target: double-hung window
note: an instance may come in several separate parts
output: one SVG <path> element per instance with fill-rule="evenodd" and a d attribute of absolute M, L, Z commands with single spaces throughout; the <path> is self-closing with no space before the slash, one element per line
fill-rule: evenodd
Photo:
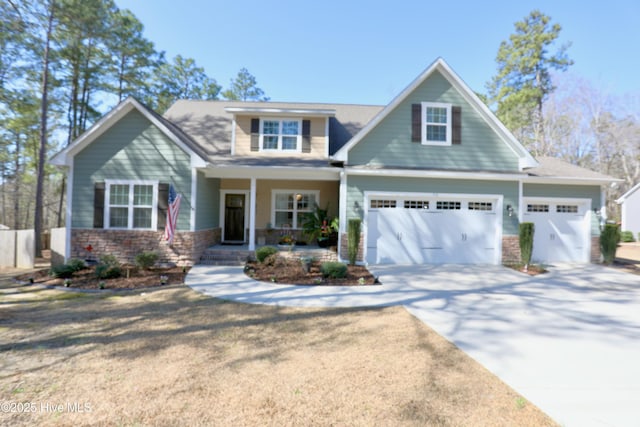
<path fill-rule="evenodd" d="M 274 190 L 272 194 L 272 222 L 276 228 L 285 227 L 298 228 L 302 228 L 305 215 L 312 212 L 319 201 L 319 192 L 306 190 L 297 191 L 289 190 Z"/>
<path fill-rule="evenodd" d="M 107 180 L 105 183 L 105 224 L 106 228 L 128 229 L 155 229 L 157 226 L 157 212 L 156 212 L 158 188 L 158 183 L 151 181 L 135 181 Z"/>
<path fill-rule="evenodd" d="M 261 122 L 261 150 L 266 151 L 301 151 L 301 120 L 271 119 L 263 119 Z"/>
<path fill-rule="evenodd" d="M 422 144 L 429 145 L 451 145 L 452 141 L 452 119 L 451 104 L 424 102 L 422 104 Z"/>

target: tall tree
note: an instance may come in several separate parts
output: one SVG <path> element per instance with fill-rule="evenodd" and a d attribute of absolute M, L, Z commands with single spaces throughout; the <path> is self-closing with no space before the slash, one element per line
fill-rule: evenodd
<path fill-rule="evenodd" d="M 185 58 L 178 54 L 171 63 L 164 63 L 156 70 L 155 77 L 154 87 L 144 100 L 150 106 L 160 113 L 162 113 L 168 109 L 171 104 L 180 99 L 190 99 L 213 100 L 218 99 L 221 88 L 217 83 L 215 79 L 209 77 L 205 72 L 204 68 L 197 66 L 194 59 L 190 58 Z"/>
<path fill-rule="evenodd" d="M 234 79 L 231 80 L 231 87 L 222 93 L 223 97 L 229 100 L 252 101 L 267 101 L 270 99 L 264 95 L 264 91 L 257 86 L 256 78 L 252 75 L 249 72 L 246 68 L 242 68 Z"/>
<path fill-rule="evenodd" d="M 35 201 L 34 227 L 35 239 L 35 253 L 36 257 L 42 257 L 42 243 L 41 239 L 43 224 L 43 196 L 45 169 L 45 164 L 47 148 L 47 140 L 48 132 L 47 128 L 48 112 L 48 102 L 50 55 L 50 48 L 55 11 L 55 0 L 50 0 L 48 11 L 49 15 L 46 30 L 42 69 L 41 102 L 40 133 L 38 153 L 36 194 Z"/>
<path fill-rule="evenodd" d="M 509 40 L 501 43 L 496 58 L 498 72 L 487 85 L 491 102 L 496 105 L 496 113 L 506 126 L 511 130 L 536 154 L 543 150 L 545 135 L 543 117 L 543 104 L 554 90 L 551 77 L 552 71 L 564 71 L 574 62 L 567 57 L 568 44 L 562 45 L 553 53 L 549 52 L 559 37 L 562 28 L 558 23 L 551 25 L 551 18 L 535 9 L 524 20 L 515 23 L 515 33 L 509 36 Z"/>
<path fill-rule="evenodd" d="M 119 102 L 130 95 L 142 98 L 148 91 L 153 69 L 161 64 L 162 55 L 155 51 L 153 43 L 143 36 L 143 24 L 128 10 L 120 10 L 113 13 L 113 25 L 110 37 L 105 41 L 112 57 L 111 62 L 113 66 L 114 83 L 109 90 L 117 96 Z"/>

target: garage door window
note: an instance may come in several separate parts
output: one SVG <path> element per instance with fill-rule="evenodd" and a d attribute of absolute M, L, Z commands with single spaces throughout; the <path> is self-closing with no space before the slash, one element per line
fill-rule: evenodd
<path fill-rule="evenodd" d="M 459 201 L 437 201 L 436 204 L 436 209 L 439 210 L 460 210 L 461 208 L 461 202 Z"/>
<path fill-rule="evenodd" d="M 528 204 L 527 207 L 527 212 L 549 212 L 549 205 L 545 204 Z"/>
<path fill-rule="evenodd" d="M 374 199 L 376 200 L 371 200 L 370 205 L 371 209 L 386 208 L 396 208 L 396 200 L 395 200 Z"/>
<path fill-rule="evenodd" d="M 556 208 L 556 212 L 559 213 L 578 213 L 578 206 L 576 205 L 557 205 Z"/>
<path fill-rule="evenodd" d="M 404 203 L 404 208 L 407 209 L 428 209 L 429 207 L 429 201 L 417 200 L 405 200 Z"/>
<path fill-rule="evenodd" d="M 489 202 L 469 202 L 468 205 L 468 210 L 483 211 L 492 211 L 493 209 L 493 203 Z"/>

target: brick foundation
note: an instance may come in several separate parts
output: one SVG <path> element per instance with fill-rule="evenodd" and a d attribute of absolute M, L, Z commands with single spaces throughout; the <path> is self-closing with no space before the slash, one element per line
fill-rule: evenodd
<path fill-rule="evenodd" d="M 593 263 L 598 263 L 602 262 L 602 258 L 600 244 L 600 237 L 598 236 L 592 236 L 591 239 L 591 257 L 590 261 Z"/>
<path fill-rule="evenodd" d="M 519 244 L 519 236 L 503 236 L 502 241 L 502 263 L 519 263 L 521 260 L 521 254 Z"/>
<path fill-rule="evenodd" d="M 163 231 L 119 230 L 91 229 L 71 229 L 71 257 L 85 259 L 89 257 L 96 258 L 103 254 L 112 254 L 122 263 L 133 263 L 136 255 L 145 251 L 156 251 L 159 255 L 159 262 L 168 262 L 180 265 L 192 265 L 196 263 L 207 247 L 219 243 L 221 239 L 221 232 L 220 228 L 189 232 L 176 232 L 172 247 L 163 238 Z M 85 249 L 89 244 L 93 248 L 91 254 Z"/>
<path fill-rule="evenodd" d="M 347 233 L 342 233 L 339 240 L 340 248 L 340 252 L 342 259 L 347 260 L 349 256 L 348 253 L 348 237 Z M 364 233 L 361 232 L 356 262 L 364 262 L 364 240 L 365 238 Z"/>

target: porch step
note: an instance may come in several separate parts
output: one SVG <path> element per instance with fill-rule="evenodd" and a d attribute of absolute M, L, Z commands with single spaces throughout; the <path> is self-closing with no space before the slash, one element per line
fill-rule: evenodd
<path fill-rule="evenodd" d="M 209 265 L 244 265 L 247 260 L 254 257 L 254 251 L 244 250 L 233 250 L 209 248 L 201 255 L 199 262 L 200 264 Z"/>

